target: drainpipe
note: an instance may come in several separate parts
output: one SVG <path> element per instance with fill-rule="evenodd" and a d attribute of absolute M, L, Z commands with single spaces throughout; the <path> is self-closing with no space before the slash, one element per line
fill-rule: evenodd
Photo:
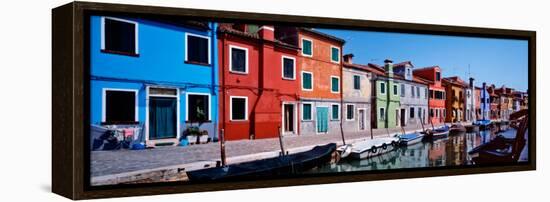
<path fill-rule="evenodd" d="M 223 107 L 222 113 L 223 111 L 222 120 L 222 130 L 225 130 L 226 128 L 226 83 L 225 85 L 226 77 L 226 72 L 225 67 L 227 66 L 226 63 L 226 39 L 227 35 L 223 33 L 222 38 L 222 63 L 220 68 L 222 68 L 222 83 L 221 87 L 222 95 L 222 109 Z"/>
<path fill-rule="evenodd" d="M 340 99 L 341 97 L 340 106 L 340 112 L 341 110 L 340 119 L 340 129 L 343 145 L 346 145 L 344 132 L 343 129 L 343 122 L 344 116 L 343 118 L 344 112 L 344 107 L 343 84 L 343 68 L 342 59 L 340 59 L 340 65 L 339 63 L 340 69 L 340 80 L 339 78 L 340 85 L 339 83 L 340 89 Z M 341 49 L 342 51 L 342 47 L 340 47 L 340 51 Z M 341 55 L 341 51 L 340 52 Z"/>
<path fill-rule="evenodd" d="M 218 54 L 217 45 L 217 23 L 211 23 L 211 50 L 210 52 L 211 56 L 212 74 L 211 79 L 212 77 L 211 86 L 211 94 L 216 96 L 216 98 L 218 94 L 216 91 L 216 87 L 218 83 L 218 77 L 217 79 L 218 73 L 218 58 L 213 56 L 219 55 Z M 213 122 L 214 133 L 213 137 L 218 137 L 218 140 L 220 135 L 218 131 L 218 121 L 214 122 L 213 120 L 217 120 L 218 120 L 219 114 L 219 110 L 216 114 L 215 112 L 215 117 L 212 117 L 212 124 Z M 216 102 L 216 103 L 220 102 L 218 97 L 218 102 Z M 212 105 L 212 103 L 208 104 Z M 214 107 L 213 105 L 211 109 Z M 211 111 L 208 113 L 212 113 Z"/>

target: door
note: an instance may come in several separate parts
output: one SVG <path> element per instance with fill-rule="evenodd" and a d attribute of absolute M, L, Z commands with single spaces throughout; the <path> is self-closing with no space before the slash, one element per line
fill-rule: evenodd
<path fill-rule="evenodd" d="M 160 97 L 149 97 L 149 140 L 172 138 L 177 138 L 177 98 Z"/>
<path fill-rule="evenodd" d="M 317 117 L 316 121 L 317 133 L 327 133 L 328 131 L 328 107 L 317 107 L 316 110 Z"/>
<path fill-rule="evenodd" d="M 295 113 L 294 104 L 283 104 L 283 119 L 284 133 L 295 133 Z"/>
<path fill-rule="evenodd" d="M 401 122 L 401 126 L 406 126 L 405 123 L 405 117 L 407 114 L 405 111 L 405 109 L 401 109 L 401 112 L 399 118 Z"/>
<path fill-rule="evenodd" d="M 358 109 L 358 118 L 359 130 L 365 130 L 366 128 L 366 116 L 365 109 Z"/>

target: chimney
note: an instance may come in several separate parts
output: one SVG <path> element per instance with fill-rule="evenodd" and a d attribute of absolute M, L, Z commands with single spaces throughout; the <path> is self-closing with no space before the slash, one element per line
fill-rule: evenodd
<path fill-rule="evenodd" d="M 354 55 L 352 54 L 347 54 L 343 56 L 344 62 L 351 64 L 353 64 L 353 59 Z"/>
<path fill-rule="evenodd" d="M 469 80 L 469 87 L 472 88 L 474 87 L 474 78 L 470 77 Z"/>
<path fill-rule="evenodd" d="M 261 39 L 269 41 L 274 41 L 274 26 L 270 25 L 264 25 L 260 27 L 258 33 Z"/>
<path fill-rule="evenodd" d="M 384 59 L 385 66 L 384 64 L 385 70 L 388 74 L 388 76 L 393 76 L 393 61 L 390 59 L 386 59 L 385 61 Z"/>

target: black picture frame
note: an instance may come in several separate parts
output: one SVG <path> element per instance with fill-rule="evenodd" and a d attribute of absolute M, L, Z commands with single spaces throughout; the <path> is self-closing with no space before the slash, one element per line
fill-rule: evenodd
<path fill-rule="evenodd" d="M 536 170 L 536 31 L 530 31 L 454 26 L 360 20 L 253 13 L 147 6 L 82 2 L 72 2 L 52 10 L 52 179 L 52 188 L 53 192 L 71 199 L 82 199 L 194 192 L 289 186 L 394 179 L 443 176 L 516 171 Z M 390 32 L 481 37 L 528 40 L 529 120 L 529 162 L 513 165 L 500 165 L 465 167 L 421 168 L 416 169 L 357 172 L 330 174 L 321 174 L 294 178 L 200 184 L 165 183 L 93 187 L 89 186 L 89 151 L 86 140 L 86 131 L 89 127 L 87 118 L 89 94 L 88 89 L 87 49 L 86 16 L 90 13 L 106 13 L 166 17 L 188 17 L 223 20 L 259 21 L 273 23 L 299 23 L 305 26 L 312 26 Z"/>

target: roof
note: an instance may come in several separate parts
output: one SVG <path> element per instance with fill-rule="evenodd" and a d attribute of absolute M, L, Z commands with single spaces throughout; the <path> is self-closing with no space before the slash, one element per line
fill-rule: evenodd
<path fill-rule="evenodd" d="M 346 42 L 345 40 L 332 35 L 327 34 L 313 29 L 311 28 L 305 28 L 301 27 L 300 30 L 304 31 L 324 37 L 338 42 L 342 44 L 342 45 Z"/>
<path fill-rule="evenodd" d="M 411 61 L 403 61 L 405 62 L 401 62 L 393 65 L 394 68 L 401 67 L 405 67 L 407 63 L 408 64 L 411 66 L 414 66 Z"/>
<path fill-rule="evenodd" d="M 385 71 L 381 68 L 378 66 L 373 66 L 370 64 L 366 65 L 347 63 L 349 62 L 343 62 L 343 66 L 346 67 L 360 70 L 364 71 L 368 71 L 376 75 L 381 76 L 385 76 Z"/>
<path fill-rule="evenodd" d="M 461 79 L 457 76 L 452 76 L 454 77 L 447 77 L 442 79 L 443 82 L 449 84 L 455 85 L 463 87 L 467 87 L 466 83 Z"/>
<path fill-rule="evenodd" d="M 253 33 L 245 32 L 232 28 L 233 24 L 231 23 L 223 23 L 219 25 L 218 30 L 219 32 L 224 33 L 231 34 L 237 36 L 254 39 L 257 40 L 263 40 L 259 35 L 258 33 Z M 278 45 L 284 47 L 294 49 L 300 49 L 300 48 L 294 45 L 283 42 L 279 40 L 275 39 L 273 42 Z"/>
<path fill-rule="evenodd" d="M 371 63 L 366 64 L 368 65 L 356 64 L 352 64 L 347 62 L 343 62 L 343 66 L 345 67 L 352 68 L 365 71 L 368 71 L 378 76 L 387 77 L 387 75 L 383 67 L 379 65 Z M 424 84 L 428 85 L 427 84 L 431 83 L 431 82 L 421 78 L 415 77 L 413 77 L 413 82 Z M 403 76 L 395 73 L 393 78 L 406 81 L 404 77 Z"/>

